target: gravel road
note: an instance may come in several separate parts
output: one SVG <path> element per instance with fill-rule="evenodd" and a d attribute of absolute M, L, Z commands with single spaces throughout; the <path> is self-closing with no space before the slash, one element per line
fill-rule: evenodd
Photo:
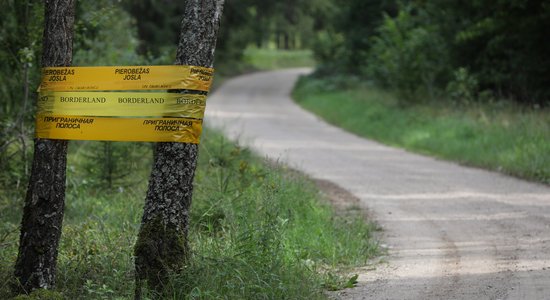
<path fill-rule="evenodd" d="M 288 95 L 298 75 L 308 73 L 306 68 L 243 75 L 229 81 L 216 91 L 208 101 L 205 123 L 210 126 L 219 127 L 230 137 L 250 146 L 259 153 L 272 159 L 281 161 L 316 178 L 330 181 L 349 191 L 361 200 L 361 204 L 384 230 L 381 243 L 388 246 L 387 263 L 378 264 L 375 269 L 361 274 L 357 288 L 342 291 L 336 296 L 345 299 L 550 299 L 550 187 L 520 180 L 496 173 L 465 167 L 393 148 L 345 132 L 326 123 L 295 105 Z"/>

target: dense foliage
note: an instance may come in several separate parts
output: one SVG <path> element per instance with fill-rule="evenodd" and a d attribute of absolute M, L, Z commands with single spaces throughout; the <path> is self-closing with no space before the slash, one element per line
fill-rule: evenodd
<path fill-rule="evenodd" d="M 512 98 L 525 103 L 547 104 L 550 98 L 550 44 L 545 40 L 546 30 L 550 25 L 550 3 L 542 0 L 489 1 L 479 0 L 463 3 L 458 1 L 390 0 L 350 0 L 343 3 L 337 0 L 293 1 L 233 0 L 226 3 L 217 50 L 217 66 L 228 72 L 237 69 L 246 48 L 251 46 L 285 49 L 312 48 L 320 65 L 318 74 L 351 74 L 369 79 L 398 92 L 404 100 L 434 99 L 443 96 L 461 101 L 486 100 L 496 98 Z M 121 1 L 136 21 L 140 41 L 139 53 L 155 57 L 169 53 L 175 43 L 181 8 L 177 1 Z"/>
<path fill-rule="evenodd" d="M 24 1 L 0 1 L 0 14 L 2 18 L 2 26 L 0 26 L 0 74 L 0 125 L 0 167 L 3 171 L 0 175 L 0 186 L 21 184 L 21 178 L 28 173 L 29 146 L 30 142 L 28 138 L 32 131 L 31 125 L 33 118 L 33 105 L 35 97 L 34 90 L 39 79 L 39 62 L 41 46 L 41 29 L 43 21 L 43 7 L 39 0 L 28 0 Z"/>
<path fill-rule="evenodd" d="M 461 100 L 488 99 L 495 97 L 512 98 L 521 102 L 547 105 L 550 101 L 550 44 L 547 40 L 547 30 L 550 26 L 550 2 L 541 0 L 491 1 L 486 0 L 466 1 L 426 1 L 420 0 L 398 1 L 376 0 L 353 0 L 333 13 L 333 35 L 337 37 L 315 49 L 317 56 L 328 70 L 359 74 L 397 91 L 405 98 L 418 99 L 427 97 L 432 98 L 445 93 Z"/>

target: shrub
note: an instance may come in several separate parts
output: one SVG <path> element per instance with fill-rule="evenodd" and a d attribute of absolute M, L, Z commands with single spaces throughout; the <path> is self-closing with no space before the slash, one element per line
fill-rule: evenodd
<path fill-rule="evenodd" d="M 378 29 L 378 35 L 373 38 L 372 47 L 369 54 L 369 63 L 365 69 L 365 73 L 383 86 L 397 91 L 402 100 L 417 100 L 424 96 L 435 97 L 439 87 L 443 86 L 448 73 L 447 67 L 447 50 L 436 25 L 424 24 L 419 24 L 419 16 L 423 12 L 417 11 L 413 14 L 413 8 L 401 10 L 395 18 L 386 16 L 383 23 Z"/>
<path fill-rule="evenodd" d="M 446 90 L 449 97 L 453 100 L 460 103 L 466 104 L 474 101 L 477 97 L 479 86 L 477 78 L 469 73 L 467 68 L 459 68 L 453 73 L 454 79 L 448 83 Z"/>

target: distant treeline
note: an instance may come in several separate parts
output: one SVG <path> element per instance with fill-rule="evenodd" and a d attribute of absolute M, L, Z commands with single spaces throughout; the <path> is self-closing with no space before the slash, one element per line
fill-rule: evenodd
<path fill-rule="evenodd" d="M 319 32 L 328 27 L 329 17 L 336 8 L 332 0 L 281 0 L 277 1 L 255 0 L 228 0 L 225 5 L 216 52 L 216 63 L 223 66 L 229 63 L 238 62 L 242 57 L 245 48 L 249 46 L 277 48 L 286 50 L 312 48 Z M 182 13 L 181 1 L 173 1 L 137 0 L 135 1 L 123 1 L 123 6 L 136 19 L 139 37 L 141 41 L 139 49 L 141 54 L 150 53 L 158 56 L 167 47 L 173 47 L 177 41 L 177 34 Z"/>
<path fill-rule="evenodd" d="M 405 100 L 451 98 L 461 101 L 489 101 L 500 98 L 508 98 L 530 105 L 547 106 L 550 102 L 550 2 L 542 0 L 482 0 L 468 1 L 446 0 L 283 0 L 276 1 L 255 0 L 227 0 L 216 55 L 216 67 L 224 71 L 239 63 L 246 48 L 250 46 L 286 49 L 312 49 L 320 65 L 317 75 L 353 76 L 360 81 L 370 81 L 395 91 Z M 98 0 L 77 2 L 74 45 L 74 65 L 169 64 L 173 62 L 183 7 L 181 0 Z M 6 0 L 0 2 L 0 62 L 0 169 L 7 170 L 0 178 L 0 183 L 18 181 L 19 175 L 26 172 L 34 111 L 35 92 L 39 82 L 43 18 L 43 0 Z"/>
<path fill-rule="evenodd" d="M 414 100 L 425 98 L 451 97 L 465 101 L 482 101 L 497 98 L 510 98 L 526 104 L 546 105 L 550 104 L 550 2 L 542 0 L 478 0 L 474 1 L 422 0 L 397 1 L 393 0 L 348 0 L 339 4 L 325 22 L 332 25 L 320 32 L 314 50 L 322 66 L 320 72 L 352 73 L 399 92 L 400 96 Z"/>
<path fill-rule="evenodd" d="M 313 50 L 320 66 L 317 74 L 351 74 L 395 91 L 405 100 L 450 98 L 460 101 L 488 101 L 505 98 L 532 105 L 548 105 L 550 101 L 550 46 L 548 30 L 550 26 L 550 2 L 542 0 L 479 0 L 473 1 L 441 0 L 291 0 L 270 1 L 259 0 L 227 0 L 218 49 L 218 64 L 238 61 L 247 46 L 272 47 L 283 49 L 308 48 Z"/>

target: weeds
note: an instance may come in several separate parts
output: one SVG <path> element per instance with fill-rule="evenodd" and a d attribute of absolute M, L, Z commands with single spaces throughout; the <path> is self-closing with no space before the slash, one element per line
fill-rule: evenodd
<path fill-rule="evenodd" d="M 345 219 L 337 217 L 326 203 L 319 201 L 320 197 L 313 183 L 298 175 L 264 163 L 247 149 L 229 142 L 216 133 L 208 131 L 204 134 L 195 182 L 194 201 L 191 212 L 190 242 L 193 253 L 189 264 L 180 273 L 171 275 L 163 298 L 170 299 L 324 299 L 323 289 L 345 288 L 349 286 L 351 268 L 362 265 L 377 252 L 377 247 L 370 239 L 372 228 L 360 219 Z M 139 148 L 140 160 L 128 169 L 133 175 L 117 179 L 113 188 L 98 184 L 102 180 L 94 180 L 86 169 L 95 158 L 89 151 L 99 150 L 86 142 L 76 142 L 70 148 L 65 221 L 60 248 L 56 291 L 68 299 L 128 299 L 133 297 L 134 281 L 132 250 L 136 239 L 147 182 L 135 178 L 147 178 L 151 161 L 150 148 Z M 11 207 L 1 211 L 0 236 L 0 298 L 4 299 L 10 296 L 8 283 L 12 276 L 18 241 L 18 227 L 23 199 L 22 192 L 0 194 L 0 207 Z"/>

